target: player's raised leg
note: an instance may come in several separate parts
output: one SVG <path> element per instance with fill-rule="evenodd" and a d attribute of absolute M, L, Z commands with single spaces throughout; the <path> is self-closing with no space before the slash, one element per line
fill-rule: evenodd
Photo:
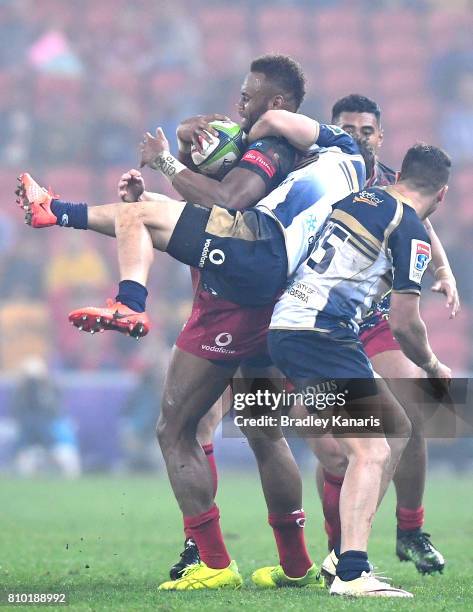
<path fill-rule="evenodd" d="M 120 271 L 120 281 L 116 302 L 107 304 L 106 308 L 88 307 L 78 309 L 70 313 L 69 320 L 82 331 L 98 332 L 106 329 L 118 331 L 138 338 L 145 335 L 149 331 L 150 323 L 145 312 L 147 293 L 146 285 L 149 271 L 154 257 L 154 249 L 165 251 L 185 204 L 168 198 L 164 197 L 153 201 L 101 206 L 97 209 L 110 209 L 115 217 L 115 233 L 117 240 Z"/>

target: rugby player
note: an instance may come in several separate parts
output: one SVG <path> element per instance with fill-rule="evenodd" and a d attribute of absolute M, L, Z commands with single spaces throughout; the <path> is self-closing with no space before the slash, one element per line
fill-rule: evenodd
<path fill-rule="evenodd" d="M 280 269 L 272 280 L 261 274 L 258 280 L 251 281 L 257 289 L 252 293 L 238 293 L 230 282 L 217 273 L 222 262 L 218 247 L 216 253 L 208 252 L 202 263 L 204 274 L 210 270 L 204 282 L 221 283 L 220 290 L 237 302 L 243 295 L 243 303 L 257 304 L 272 300 L 286 280 L 288 262 L 292 267 L 307 254 L 318 227 L 330 210 L 327 201 L 320 207 L 321 219 L 311 218 L 312 213 L 299 209 L 304 215 L 293 225 L 290 211 L 295 202 L 300 202 L 301 190 L 305 197 L 304 207 L 308 209 L 316 200 L 316 188 L 331 189 L 331 203 L 340 198 L 340 192 L 349 193 L 364 181 L 363 163 L 352 140 L 340 130 L 318 125 L 313 141 L 322 146 L 334 145 L 314 163 L 320 170 L 312 182 L 302 168 L 298 183 L 294 176 L 278 196 L 260 206 L 268 213 L 253 215 L 261 226 L 247 226 L 243 215 L 235 210 L 227 212 L 222 207 L 213 207 L 210 212 L 202 206 L 188 205 L 156 195 L 157 206 L 143 201 L 131 206 L 115 205 L 89 208 L 55 201 L 51 205 L 52 197 L 38 187 L 27 174 L 22 179 L 28 218 L 33 227 L 64 223 L 68 226 L 87 228 L 113 235 L 115 218 L 118 237 L 122 243 L 124 234 L 135 233 L 137 224 L 142 224 L 144 211 L 158 218 L 151 221 L 153 244 L 163 250 L 170 242 L 173 228 L 185 208 L 200 216 L 202 228 L 207 224 L 203 218 L 213 214 L 212 222 L 230 225 L 244 237 L 267 238 L 267 240 L 247 240 L 263 247 L 263 257 L 271 256 L 271 265 Z M 182 410 L 183 397 L 178 396 L 169 408 L 161 413 L 160 439 L 174 488 L 191 533 L 195 536 L 204 562 L 194 569 L 199 575 L 187 576 L 185 580 L 166 584 L 164 588 L 191 588 L 211 586 L 238 586 L 241 580 L 234 564 L 230 564 L 218 523 L 218 509 L 213 503 L 212 483 L 202 450 L 195 440 L 195 430 L 200 417 L 223 391 L 237 366 L 218 371 L 218 389 L 209 389 L 213 364 L 207 361 L 205 371 L 198 382 L 201 404 L 190 406 L 186 412 Z M 306 555 L 291 555 L 294 545 L 301 540 L 302 513 L 299 474 L 285 441 L 272 442 L 269 449 L 267 441 L 259 442 L 250 441 L 258 460 L 273 527 L 280 552 L 282 578 L 291 581 L 318 583 L 315 568 Z M 145 331 L 148 324 L 146 316 L 138 311 L 144 295 L 144 272 L 120 287 L 132 293 L 123 297 L 130 305 L 117 304 L 111 311 L 112 319 L 94 312 L 91 331 L 98 325 L 113 321 L 111 326 L 127 332 L 131 324 L 138 334 Z M 171 167 L 174 187 L 180 175 L 184 182 L 179 188 L 181 192 L 189 187 L 190 171 L 177 166 L 177 160 L 170 161 L 169 151 L 163 151 L 166 163 L 160 166 L 165 170 Z M 217 199 L 214 192 L 207 191 L 209 203 L 203 195 L 203 189 L 208 187 L 202 180 L 216 183 L 210 179 L 196 176 L 200 203 L 209 205 Z M 171 391 L 180 395 L 184 368 L 177 371 Z M 266 169 L 268 160 L 257 155 L 263 143 L 259 141 L 254 144 L 252 158 L 259 160 Z M 265 102 L 266 108 L 284 108 L 284 95 L 269 96 L 272 102 L 275 97 L 280 101 L 272 106 L 268 104 L 268 94 Z M 261 84 L 266 78 L 262 66 L 261 73 L 254 75 L 256 93 L 261 93 Z M 292 237 L 289 263 L 284 244 L 283 232 Z M 278 217 L 285 203 L 289 211 L 288 227 Z M 192 259 L 193 265 L 200 265 L 205 249 L 205 245 L 196 252 L 187 255 L 199 255 L 198 259 Z M 193 219 L 190 232 L 184 227 L 184 241 L 197 232 Z M 124 248 L 137 264 L 141 260 L 146 267 L 147 256 L 141 259 Z M 297 505 L 289 500 L 291 487 L 298 499 Z M 151 246 L 147 239 L 139 245 L 138 252 Z M 188 248 L 177 240 L 177 231 L 173 243 L 179 248 Z M 162 137 L 148 141 L 152 145 L 160 140 L 162 145 L 165 141 Z M 231 263 L 233 253 L 229 251 L 227 261 Z M 214 236 L 216 241 L 230 238 Z M 238 282 L 244 281 L 246 276 L 239 276 Z M 172 403 L 166 397 L 164 405 Z M 242 107 L 250 106 L 247 99 Z M 183 475 L 182 465 L 188 469 Z M 81 318 L 89 315 L 76 313 Z M 248 189 L 247 173 L 244 178 Z M 251 262 L 246 261 L 247 266 L 251 269 Z M 187 256 L 182 260 L 191 263 Z M 232 275 L 232 265 L 227 268 Z M 130 264 L 122 260 L 126 268 Z M 260 94 L 259 104 L 264 100 Z M 272 497 L 271 486 L 275 489 Z M 264 262 L 257 258 L 258 264 Z M 283 474 L 287 475 L 283 483 Z"/>
<path fill-rule="evenodd" d="M 396 431 L 409 431 L 410 424 L 401 407 L 382 380 L 374 378 L 374 372 L 357 334 L 358 326 L 355 319 L 370 307 L 372 300 L 386 291 L 386 273 L 393 271 L 390 311 L 390 326 L 407 357 L 431 377 L 447 381 L 452 377 L 449 368 L 440 363 L 430 347 L 425 326 L 419 314 L 420 282 L 431 258 L 431 248 L 428 234 L 421 221 L 434 211 L 445 197 L 451 161 L 443 151 L 430 145 L 416 145 L 406 153 L 396 187 L 370 188 L 346 198 L 336 206 L 312 254 L 298 270 L 293 280 L 275 307 L 268 337 L 271 356 L 282 372 L 301 390 L 322 381 L 337 379 L 351 392 L 350 414 L 355 415 L 365 406 L 382 406 L 399 419 Z M 340 494 L 341 546 L 331 593 L 335 595 L 390 596 L 411 597 L 410 593 L 392 587 L 376 578 L 368 561 L 367 546 L 372 520 L 407 440 L 379 437 L 340 438 L 339 442 L 348 460 L 348 466 Z M 350 379 L 364 379 L 366 386 L 361 393 L 351 386 Z M 263 580 L 271 568 L 264 568 L 254 573 L 255 582 Z"/>
<path fill-rule="evenodd" d="M 396 379 L 419 378 L 425 375 L 402 351 L 389 326 L 390 290 L 367 314 L 360 326 L 360 338 L 375 371 L 388 382 L 389 386 L 407 412 L 412 424 L 412 435 L 399 463 L 393 479 L 397 497 L 397 555 L 401 561 L 412 560 L 420 573 L 431 573 L 444 570 L 444 558 L 430 540 L 430 535 L 422 530 L 424 515 L 423 498 L 426 474 L 427 452 L 421 422 L 413 392 L 414 387 Z M 337 101 L 332 108 L 332 122 L 348 132 L 367 142 L 376 152 L 376 161 L 373 174 L 367 181 L 367 187 L 394 184 L 396 177 L 396 172 L 380 162 L 377 156 L 384 139 L 380 108 L 372 99 L 353 93 Z M 322 469 L 322 463 L 318 463 L 317 478 L 321 495 L 330 550 L 339 548 L 340 540 L 339 498 L 343 479 L 345 461 L 337 443 L 327 439 L 314 439 L 308 441 L 320 457 L 323 453 L 335 470 Z M 432 245 L 432 263 L 436 281 L 432 288 L 433 291 L 444 293 L 453 319 L 459 308 L 459 300 L 455 279 L 444 250 L 430 222 L 427 218 L 424 223 Z M 324 571 L 333 572 L 328 557 L 324 563 Z"/>

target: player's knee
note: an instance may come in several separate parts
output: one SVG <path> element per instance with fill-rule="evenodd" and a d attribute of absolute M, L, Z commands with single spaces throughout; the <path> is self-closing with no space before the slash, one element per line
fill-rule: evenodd
<path fill-rule="evenodd" d="M 196 439 L 199 419 L 198 415 L 190 411 L 187 405 L 182 403 L 178 404 L 171 395 L 165 393 L 161 406 L 161 410 L 156 429 L 157 438 L 162 450 L 178 445 L 182 441 L 187 441 Z"/>
<path fill-rule="evenodd" d="M 356 445 L 348 450 L 347 455 L 349 463 L 354 462 L 362 465 L 367 470 L 378 468 L 384 469 L 389 463 L 391 459 L 391 449 L 385 438 L 378 438 L 376 439 L 366 439 L 365 443 Z"/>
<path fill-rule="evenodd" d="M 116 220 L 119 222 L 123 222 L 125 220 L 129 220 L 136 217 L 139 213 L 139 206 L 135 203 L 124 203 L 118 207 Z"/>
<path fill-rule="evenodd" d="M 162 450 L 168 438 L 168 422 L 166 418 L 161 413 L 156 425 L 156 436 L 159 444 Z"/>
<path fill-rule="evenodd" d="M 253 432 L 246 430 L 242 428 L 242 432 L 247 439 L 249 445 L 256 457 L 261 460 L 271 457 L 277 445 L 281 444 L 281 439 L 272 439 L 262 434 L 259 436 L 254 436 Z"/>
<path fill-rule="evenodd" d="M 322 464 L 327 471 L 334 474 L 345 474 L 348 463 L 347 457 L 341 453 L 337 453 L 332 455 L 327 459 L 327 457 L 325 461 L 321 461 Z"/>
<path fill-rule="evenodd" d="M 378 444 L 376 445 L 372 454 L 368 460 L 372 464 L 374 464 L 384 469 L 390 463 L 391 457 L 391 448 L 388 443 L 385 439 L 380 439 Z"/>
<path fill-rule="evenodd" d="M 167 448 L 175 446 L 181 434 L 180 428 L 175 419 L 169 418 L 164 409 L 162 409 L 156 426 L 156 435 L 162 451 L 164 452 Z"/>

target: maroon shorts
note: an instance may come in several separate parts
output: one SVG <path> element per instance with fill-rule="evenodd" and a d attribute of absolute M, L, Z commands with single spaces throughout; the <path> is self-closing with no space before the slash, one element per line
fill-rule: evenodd
<path fill-rule="evenodd" d="M 388 351 L 400 351 L 401 349 L 399 344 L 392 334 L 388 321 L 383 319 L 373 327 L 361 333 L 360 338 L 363 344 L 364 350 L 369 358 L 373 357 L 378 354 Z"/>
<path fill-rule="evenodd" d="M 176 346 L 186 352 L 205 359 L 221 362 L 233 362 L 261 356 L 263 360 L 261 365 L 266 365 L 265 358 L 269 358 L 266 340 L 267 331 L 271 318 L 274 305 L 258 308 L 245 308 L 211 295 L 204 291 L 197 289 L 191 314 L 176 341 Z"/>

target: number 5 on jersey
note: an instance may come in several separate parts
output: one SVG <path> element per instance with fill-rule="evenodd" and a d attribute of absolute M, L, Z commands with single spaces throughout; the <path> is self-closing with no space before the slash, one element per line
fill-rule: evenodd
<path fill-rule="evenodd" d="M 349 235 L 344 229 L 337 224 L 329 223 L 319 240 L 312 255 L 307 262 L 307 265 L 319 274 L 323 274 L 328 268 L 334 256 L 337 249 L 341 248 L 348 239 Z"/>

